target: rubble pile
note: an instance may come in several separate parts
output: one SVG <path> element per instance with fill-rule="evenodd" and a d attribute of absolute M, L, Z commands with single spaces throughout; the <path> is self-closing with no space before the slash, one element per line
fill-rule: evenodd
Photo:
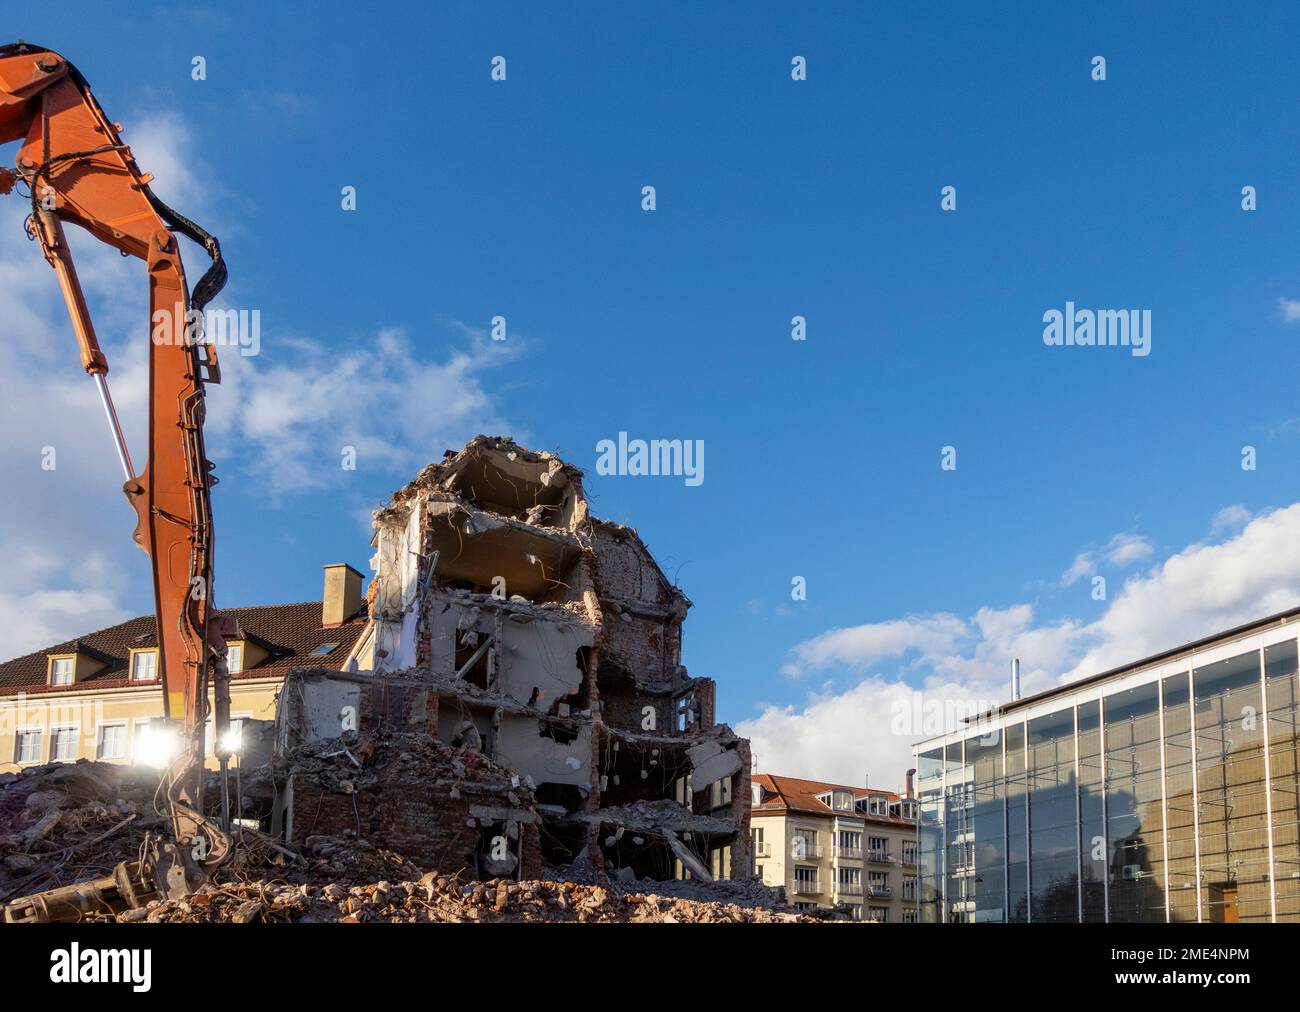
<path fill-rule="evenodd" d="M 471 871 L 427 873 L 403 855 L 352 833 L 310 835 L 295 849 L 250 829 L 236 829 L 237 847 L 215 881 L 192 896 L 117 914 L 88 915 L 87 920 L 134 922 L 544 922 L 775 923 L 818 919 L 779 908 L 780 893 L 756 883 L 619 881 L 612 883 L 500 879 L 476 880 Z M 165 832 L 164 820 L 152 812 L 159 774 L 151 770 L 84 761 L 74 764 L 56 764 L 0 778 L 0 900 L 108 874 L 118 862 L 135 859 L 148 832 Z M 386 734 L 345 744 L 324 742 L 298 750 L 293 757 L 294 767 L 341 793 L 379 789 L 392 776 L 419 775 L 465 788 L 500 786 L 503 771 L 486 756 L 442 747 L 425 736 Z M 532 798 L 525 786 L 508 791 L 519 801 Z"/>
<path fill-rule="evenodd" d="M 543 881 L 493 879 L 476 881 L 428 873 L 417 881 L 385 881 L 349 887 L 336 882 L 325 886 L 255 883 L 210 886 L 186 899 L 152 903 L 147 907 L 117 915 L 117 921 L 159 923 L 337 922 L 342 923 L 381 922 L 400 923 L 436 922 L 751 923 L 787 923 L 818 920 L 798 913 L 719 902 L 706 902 L 639 892 L 622 894 L 605 887 Z"/>
<path fill-rule="evenodd" d="M 220 871 L 217 882 L 236 884 L 260 881 L 272 881 L 297 885 L 325 885 L 336 882 L 371 882 L 418 878 L 424 871 L 395 851 L 375 846 L 370 841 L 353 837 L 311 836 L 300 852 L 279 845 L 262 834 L 245 831 L 239 834 L 238 844 L 231 859 Z"/>
<path fill-rule="evenodd" d="M 136 859 L 147 833 L 165 831 L 165 820 L 155 812 L 153 801 L 159 780 L 155 771 L 82 760 L 74 764 L 58 763 L 14 774 L 0 774 L 0 901 L 105 875 L 119 862 Z"/>
<path fill-rule="evenodd" d="M 284 756 L 278 765 L 289 773 L 310 780 L 314 786 L 331 792 L 356 793 L 368 788 L 415 784 L 469 791 L 484 789 L 499 790 L 509 784 L 512 803 L 532 804 L 531 792 L 507 769 L 480 752 L 443 745 L 427 734 L 379 730 L 365 736 L 349 735 L 302 744 Z"/>

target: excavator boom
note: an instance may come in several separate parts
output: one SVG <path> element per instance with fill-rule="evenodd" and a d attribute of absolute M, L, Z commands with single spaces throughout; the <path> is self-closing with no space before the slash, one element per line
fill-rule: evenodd
<path fill-rule="evenodd" d="M 216 349 L 200 341 L 202 309 L 223 287 L 227 273 L 217 239 L 157 199 L 121 135 L 121 127 L 107 118 L 83 77 L 65 58 L 42 47 L 20 43 L 0 47 L 0 143 L 21 141 L 16 170 L 0 169 L 0 192 L 20 191 L 32 204 L 26 227 L 57 275 L 79 345 L 82 366 L 97 385 L 125 477 L 123 489 L 137 516 L 133 540 L 151 559 L 164 712 L 180 739 L 165 776 L 172 837 L 145 863 L 159 893 L 170 896 L 187 891 L 229 853 L 229 838 L 202 814 L 203 735 L 209 680 L 215 680 L 217 738 L 227 721 L 229 697 L 224 658 L 224 626 L 212 609 L 213 533 L 209 487 L 216 482 L 204 450 L 205 384 L 220 381 Z M 64 224 L 75 224 L 119 251 L 146 263 L 150 316 L 148 452 L 146 465 L 136 473 L 108 388 L 108 363 L 99 345 L 65 236 Z M 213 262 L 190 296 L 180 254 L 178 233 L 203 245 Z M 33 902 L 16 911 L 7 906 L 7 919 L 49 919 L 54 913 Z M 54 906 L 76 910 L 75 903 Z"/>

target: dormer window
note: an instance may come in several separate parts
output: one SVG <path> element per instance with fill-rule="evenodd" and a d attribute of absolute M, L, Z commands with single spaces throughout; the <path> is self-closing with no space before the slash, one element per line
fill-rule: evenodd
<path fill-rule="evenodd" d="M 888 799 L 883 796 L 870 796 L 868 807 L 869 814 L 888 817 L 889 809 Z"/>
<path fill-rule="evenodd" d="M 230 674 L 237 674 L 243 670 L 244 645 L 242 642 L 234 642 L 227 645 L 227 669 Z"/>
<path fill-rule="evenodd" d="M 154 681 L 157 677 L 157 664 L 158 654 L 156 650 L 137 650 L 131 654 L 131 664 L 130 677 L 132 681 Z"/>
<path fill-rule="evenodd" d="M 50 682 L 51 686 L 69 685 L 73 684 L 75 677 L 75 656 L 51 658 L 50 667 Z"/>
<path fill-rule="evenodd" d="M 55 655 L 48 655 L 47 681 L 50 686 L 72 686 L 96 674 L 107 666 L 110 659 L 94 650 L 78 645 L 74 651 Z"/>

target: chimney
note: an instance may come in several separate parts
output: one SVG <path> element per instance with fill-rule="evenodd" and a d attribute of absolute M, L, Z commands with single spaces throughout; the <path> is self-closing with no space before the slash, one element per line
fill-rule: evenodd
<path fill-rule="evenodd" d="M 1020 662 L 1018 658 L 1012 659 L 1011 672 L 1011 695 L 1012 701 L 1018 701 L 1021 697 L 1021 689 Z"/>
<path fill-rule="evenodd" d="M 914 778 L 917 771 L 915 768 L 906 770 L 906 787 L 905 798 L 911 799 L 914 795 Z"/>
<path fill-rule="evenodd" d="M 360 610 L 362 603 L 361 590 L 363 575 L 348 564 L 329 564 L 324 566 L 324 587 L 322 607 L 322 627 L 338 626 L 352 617 Z"/>

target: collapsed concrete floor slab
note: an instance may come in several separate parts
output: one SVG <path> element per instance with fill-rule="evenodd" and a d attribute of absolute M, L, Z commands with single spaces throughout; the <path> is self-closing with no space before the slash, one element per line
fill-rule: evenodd
<path fill-rule="evenodd" d="M 364 791 L 340 806 L 289 773 L 306 756 L 387 734 L 418 735 L 492 764 L 514 798 L 497 805 L 471 801 L 467 787 L 440 773 L 429 800 L 410 800 L 428 834 L 427 857 L 453 832 L 454 818 L 436 818 L 427 810 L 441 807 L 476 824 L 477 842 L 464 865 L 487 875 L 509 866 L 519 875 L 536 865 L 589 867 L 601 880 L 747 878 L 749 874 L 749 743 L 714 721 L 715 683 L 689 674 L 681 662 L 682 626 L 691 601 L 667 578 L 635 531 L 590 515 L 580 471 L 551 454 L 529 451 L 508 439 L 481 436 L 423 472 L 374 515 L 374 577 L 369 593 L 370 627 L 363 637 L 371 663 L 349 671 L 298 671 L 287 679 L 278 714 L 274 827 L 294 839 L 318 802 L 346 823 L 353 800 L 361 811 Z M 387 826 L 385 833 L 400 836 L 413 827 Z"/>

